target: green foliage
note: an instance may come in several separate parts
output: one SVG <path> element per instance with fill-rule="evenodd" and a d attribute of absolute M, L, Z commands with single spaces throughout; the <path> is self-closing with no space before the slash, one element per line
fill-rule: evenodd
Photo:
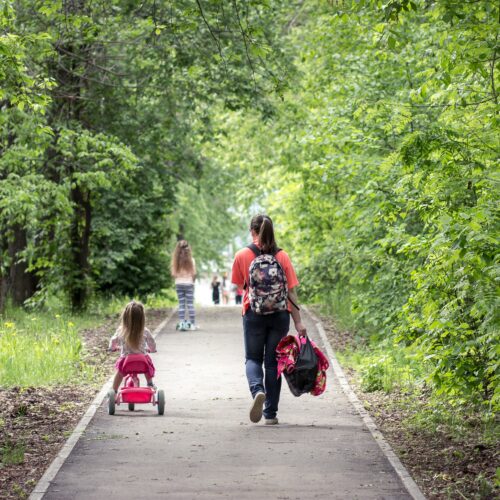
<path fill-rule="evenodd" d="M 33 71 L 32 64 L 40 61 L 52 52 L 52 48 L 50 44 L 50 35 L 46 32 L 40 32 L 33 34 L 24 32 L 16 34 L 16 12 L 13 1 L 5 0 L 2 4 L 0 11 L 0 80 L 2 84 L 0 88 L 0 100 L 2 107 L 6 105 L 15 107 L 20 110 L 28 109 L 34 111 L 43 112 L 49 100 L 48 91 L 54 84 L 51 80 Z"/>
<path fill-rule="evenodd" d="M 494 2 L 422 2 L 390 1 L 381 8 L 379 2 L 343 2 L 327 7 L 318 2 L 301 11 L 297 25 L 285 39 L 290 55 L 294 57 L 298 75 L 270 118 L 252 113 L 227 113 L 221 118 L 224 134 L 217 154 L 243 173 L 241 204 L 263 206 L 275 220 L 281 246 L 289 249 L 299 266 L 303 294 L 314 300 L 335 302 L 337 313 L 370 341 L 374 351 L 365 374 L 370 386 L 390 389 L 394 362 L 392 351 L 384 352 L 388 341 L 410 349 L 435 389 L 457 404 L 467 400 L 498 407 L 500 393 L 498 261 L 498 105 L 498 5 Z"/>
<path fill-rule="evenodd" d="M 217 161 L 206 162 L 202 152 L 212 133 L 212 106 L 237 109 L 250 105 L 265 108 L 267 91 L 284 88 L 280 51 L 273 50 L 271 23 L 277 9 L 266 1 L 246 2 L 236 0 L 225 6 L 217 1 L 147 2 L 139 6 L 125 1 L 69 2 L 24 0 L 19 2 L 5 2 L 0 17 L 0 108 L 0 311 L 9 293 L 19 305 L 29 299 L 31 304 L 46 302 L 53 293 L 63 293 L 75 309 L 85 308 L 94 293 L 149 295 L 170 286 L 169 261 L 176 237 L 185 236 L 192 241 L 200 267 L 218 261 L 234 230 L 236 216 L 231 212 L 230 183 L 220 175 Z"/>

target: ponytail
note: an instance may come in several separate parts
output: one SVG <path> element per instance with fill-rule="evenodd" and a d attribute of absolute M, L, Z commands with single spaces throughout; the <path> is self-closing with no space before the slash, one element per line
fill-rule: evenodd
<path fill-rule="evenodd" d="M 252 218 L 250 226 L 250 229 L 257 233 L 262 252 L 268 254 L 275 254 L 278 248 L 275 241 L 273 224 L 271 218 L 265 215 L 260 215 L 260 214 Z"/>

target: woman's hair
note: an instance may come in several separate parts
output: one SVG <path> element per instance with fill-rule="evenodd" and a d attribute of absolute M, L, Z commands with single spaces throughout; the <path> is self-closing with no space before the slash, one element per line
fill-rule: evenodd
<path fill-rule="evenodd" d="M 133 300 L 126 306 L 121 315 L 121 334 L 126 344 L 133 349 L 139 349 L 144 337 L 145 317 L 145 313 L 143 304 Z"/>
<path fill-rule="evenodd" d="M 278 248 L 275 241 L 273 225 L 271 218 L 266 215 L 260 214 L 255 216 L 251 219 L 250 226 L 250 230 L 255 231 L 258 235 L 259 242 L 263 253 L 269 253 L 274 254 Z"/>
<path fill-rule="evenodd" d="M 182 272 L 190 273 L 194 273 L 194 265 L 190 246 L 186 240 L 179 240 L 177 243 L 172 256 L 171 269 L 172 275 L 176 275 Z"/>

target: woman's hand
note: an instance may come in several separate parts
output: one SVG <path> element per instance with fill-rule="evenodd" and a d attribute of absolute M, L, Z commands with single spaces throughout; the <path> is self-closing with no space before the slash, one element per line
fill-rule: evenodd
<path fill-rule="evenodd" d="M 305 327 L 301 321 L 297 321 L 299 322 L 295 322 L 295 327 L 297 331 L 300 336 L 307 336 L 307 331 Z"/>

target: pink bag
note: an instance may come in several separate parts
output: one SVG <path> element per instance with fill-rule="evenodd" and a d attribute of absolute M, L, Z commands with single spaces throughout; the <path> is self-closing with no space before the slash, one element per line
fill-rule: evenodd
<path fill-rule="evenodd" d="M 294 369 L 300 349 L 300 344 L 305 342 L 307 338 L 291 335 L 287 335 L 281 340 L 276 349 L 278 366 L 278 377 L 285 372 L 291 373 Z M 329 367 L 329 361 L 312 340 L 310 340 L 318 359 L 318 371 L 314 387 L 310 393 L 314 396 L 322 395 L 326 388 L 326 372 Z"/>

